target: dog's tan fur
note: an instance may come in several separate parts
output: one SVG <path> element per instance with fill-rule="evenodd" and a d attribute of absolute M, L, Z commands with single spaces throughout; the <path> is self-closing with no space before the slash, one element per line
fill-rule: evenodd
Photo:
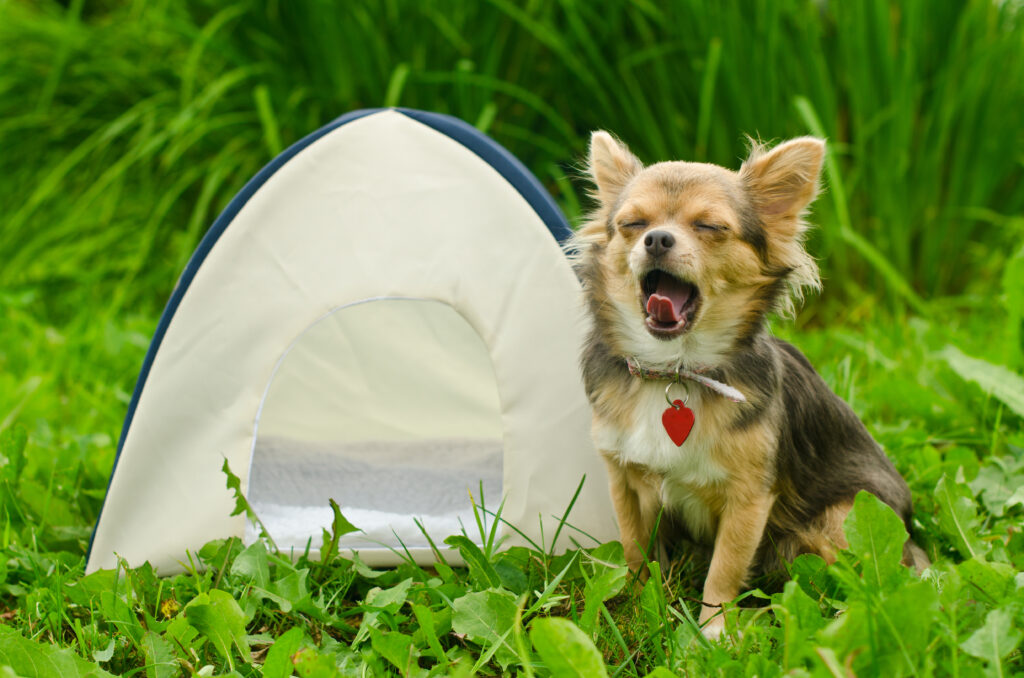
<path fill-rule="evenodd" d="M 738 173 L 706 163 L 664 162 L 645 168 L 627 148 L 602 131 L 592 137 L 589 166 L 598 207 L 572 241 L 595 324 L 583 361 L 585 381 L 594 412 L 593 437 L 608 466 L 612 493 L 628 564 L 638 570 L 659 513 L 693 539 L 714 545 L 700 617 L 710 635 L 723 629 L 717 606 L 736 597 L 755 564 L 771 568 L 806 551 L 831 559 L 845 543 L 841 526 L 857 489 L 874 491 L 909 521 L 909 494 L 904 483 L 849 408 L 831 393 L 796 349 L 767 335 L 764 318 L 771 311 L 787 312 L 805 290 L 819 287 L 817 265 L 804 249 L 805 211 L 817 193 L 825 144 L 814 138 L 795 139 L 769 150 L 756 145 Z M 743 393 L 748 401 L 739 405 L 693 383 L 685 388 L 697 421 L 687 441 L 677 449 L 660 427 L 666 382 L 640 380 L 625 371 L 626 357 L 656 369 L 704 369 Z M 699 289 L 682 330 L 650 331 L 642 280 L 653 270 L 664 272 Z M 653 250 L 646 235 L 668 233 L 673 244 L 664 252 Z"/>

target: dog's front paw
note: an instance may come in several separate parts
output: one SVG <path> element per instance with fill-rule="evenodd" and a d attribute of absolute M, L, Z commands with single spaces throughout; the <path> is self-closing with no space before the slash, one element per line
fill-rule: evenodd
<path fill-rule="evenodd" d="M 720 614 L 706 621 L 701 629 L 703 636 L 709 640 L 720 640 L 725 634 L 725 622 L 724 615 Z"/>

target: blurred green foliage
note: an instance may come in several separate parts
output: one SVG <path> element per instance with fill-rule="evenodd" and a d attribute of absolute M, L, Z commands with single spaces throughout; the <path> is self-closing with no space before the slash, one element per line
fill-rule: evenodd
<path fill-rule="evenodd" d="M 3 176 L 0 286 L 40 286 L 55 292 L 85 283 L 113 291 L 106 305 L 115 313 L 127 304 L 160 301 L 212 217 L 256 170 L 287 145 L 345 111 L 363 107 L 401 105 L 455 114 L 492 134 L 540 176 L 573 218 L 579 218 L 583 183 L 571 183 L 591 129 L 610 129 L 647 161 L 684 158 L 737 166 L 745 151 L 745 135 L 776 140 L 819 130 L 829 138 L 836 163 L 831 192 L 818 202 L 816 252 L 823 260 L 830 293 L 841 301 L 865 294 L 899 297 L 894 274 L 919 296 L 950 295 L 997 275 L 1007 249 L 1024 234 L 1024 127 L 1018 123 L 1024 100 L 1024 17 L 1017 4 L 987 1 L 825 2 L 793 0 L 753 3 L 542 0 L 463 2 L 453 0 L 155 1 L 88 3 L 77 0 L 65 7 L 49 2 L 7 2 L 0 6 L 0 168 Z"/>
<path fill-rule="evenodd" d="M 770 2 L 611 0 L 237 0 L 0 0 L 0 620 L 0 676 L 30 675 L 147 675 L 426 675 L 500 674 L 504 667 L 531 675 L 586 673 L 638 676 L 693 675 L 1009 675 L 1022 669 L 1024 464 L 1024 245 L 1024 11 L 1018 1 L 777 0 Z M 848 528 L 852 547 L 833 566 L 802 556 L 780 594 L 753 594 L 765 607 L 731 609 L 732 643 L 704 643 L 692 618 L 707 563 L 691 553 L 654 572 L 646 586 L 631 587 L 616 543 L 556 557 L 523 549 L 500 551 L 482 534 L 482 551 L 466 535 L 447 540 L 474 567 L 376 571 L 344 558 L 291 562 L 266 543 L 212 542 L 193 556 L 191 572 L 159 579 L 149 566 L 84 575 L 83 555 L 102 500 L 130 390 L 163 303 L 204 230 L 244 183 L 284 147 L 350 109 L 396 105 L 451 113 L 494 136 L 534 171 L 574 222 L 588 209 L 580 168 L 591 129 L 616 132 L 645 162 L 682 158 L 739 166 L 749 135 L 770 141 L 813 132 L 828 136 L 831 153 L 811 247 L 822 263 L 826 293 L 807 305 L 794 328 L 774 328 L 804 350 L 832 388 L 854 407 L 906 477 L 915 497 L 915 537 L 936 563 L 923 581 L 895 564 L 900 528 L 883 509 L 862 498 Z M 348 525 L 338 512 L 329 541 Z"/>

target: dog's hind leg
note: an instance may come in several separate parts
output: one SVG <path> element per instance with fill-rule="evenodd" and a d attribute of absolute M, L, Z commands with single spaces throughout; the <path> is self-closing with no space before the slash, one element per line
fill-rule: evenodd
<path fill-rule="evenodd" d="M 828 564 L 835 563 L 837 551 L 848 547 L 843 527 L 844 520 L 852 507 L 852 501 L 845 501 L 828 507 L 809 523 L 806 528 L 797 532 L 786 540 L 784 546 L 781 550 L 786 560 L 791 561 L 798 555 L 805 553 L 813 553 L 822 557 Z"/>
<path fill-rule="evenodd" d="M 799 555 L 805 553 L 815 553 L 831 564 L 835 562 L 837 551 L 848 547 L 843 527 L 845 519 L 852 507 L 852 501 L 846 501 L 828 507 L 804 529 L 777 539 L 776 552 L 779 558 L 790 562 Z M 925 552 L 909 537 L 903 546 L 902 565 L 913 568 L 919 576 L 931 563 Z M 770 560 L 766 557 L 766 569 Z"/>
<path fill-rule="evenodd" d="M 924 570 L 931 565 L 930 560 L 924 550 L 914 542 L 912 538 L 908 538 L 904 545 L 902 562 L 905 566 L 913 568 L 919 577 Z"/>

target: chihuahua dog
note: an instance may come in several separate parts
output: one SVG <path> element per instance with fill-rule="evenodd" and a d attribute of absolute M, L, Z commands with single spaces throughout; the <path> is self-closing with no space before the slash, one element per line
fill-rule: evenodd
<path fill-rule="evenodd" d="M 836 549 L 847 546 L 841 525 L 858 490 L 867 490 L 892 507 L 910 528 L 911 498 L 906 483 L 848 405 L 833 393 L 797 348 L 770 335 L 765 322 L 769 312 L 789 313 L 804 291 L 820 288 L 817 265 L 804 248 L 805 211 L 816 196 L 825 147 L 822 140 L 805 136 L 768 149 L 756 144 L 738 172 L 703 163 L 661 162 L 645 168 L 626 146 L 601 130 L 592 135 L 588 162 L 598 208 L 567 245 L 584 287 L 593 324 L 582 359 L 585 386 L 593 409 L 593 440 L 606 461 L 625 554 L 631 569 L 640 569 L 656 520 L 713 549 L 699 618 L 708 637 L 724 632 L 724 618 L 716 608 L 736 597 L 752 569 L 774 570 L 801 553 L 815 553 L 833 562 Z M 903 561 L 921 567 L 928 562 L 923 551 L 908 540 Z"/>

